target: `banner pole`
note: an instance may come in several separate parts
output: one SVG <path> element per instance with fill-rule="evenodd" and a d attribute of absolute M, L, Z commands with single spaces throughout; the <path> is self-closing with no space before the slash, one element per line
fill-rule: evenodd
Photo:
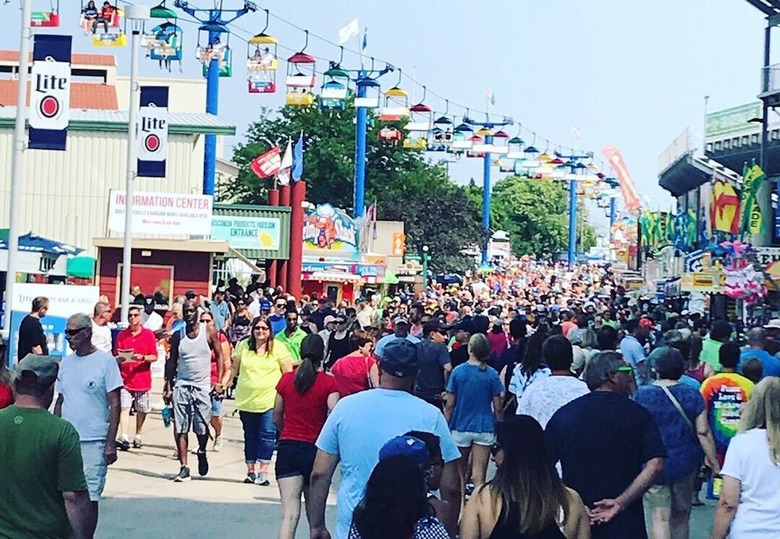
<path fill-rule="evenodd" d="M 13 140 L 13 151 L 12 155 L 9 212 L 9 223 L 8 252 L 6 274 L 3 331 L 5 337 L 9 335 L 11 316 L 11 306 L 13 295 L 13 289 L 16 278 L 18 248 L 20 199 L 25 135 L 25 124 L 27 108 L 27 90 L 29 78 L 31 27 L 31 0 L 23 0 L 21 18 L 21 37 L 20 42 L 16 116 Z"/>

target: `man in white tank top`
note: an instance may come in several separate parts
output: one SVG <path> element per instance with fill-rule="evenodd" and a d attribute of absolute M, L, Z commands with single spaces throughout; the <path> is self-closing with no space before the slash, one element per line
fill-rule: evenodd
<path fill-rule="evenodd" d="M 174 334 L 171 338 L 170 356 L 166 365 L 165 397 L 172 398 L 174 414 L 175 434 L 181 469 L 173 481 L 182 482 L 191 479 L 188 463 L 188 434 L 191 428 L 198 438 L 198 471 L 200 476 L 205 476 L 208 472 L 208 463 L 206 455 L 206 446 L 210 437 L 209 424 L 211 417 L 211 400 L 209 395 L 211 388 L 211 354 L 216 354 L 219 381 L 223 378 L 223 363 L 222 352 L 217 331 L 206 324 L 200 324 L 198 308 L 194 301 L 186 300 L 182 309 L 185 322 L 185 331 Z M 218 384 L 214 390 L 219 394 L 224 391 L 222 384 Z"/>

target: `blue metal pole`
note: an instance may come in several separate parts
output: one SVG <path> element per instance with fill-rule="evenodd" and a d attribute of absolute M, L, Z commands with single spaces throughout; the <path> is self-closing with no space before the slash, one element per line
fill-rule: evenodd
<path fill-rule="evenodd" d="M 353 216 L 356 218 L 364 215 L 365 203 L 365 184 L 367 121 L 367 112 L 365 107 L 358 107 L 356 119 L 355 160 L 354 186 L 353 195 Z M 361 84 L 357 84 L 357 97 L 365 97 L 367 92 L 366 86 Z M 360 70 L 357 80 L 359 81 L 365 78 L 367 75 L 366 71 Z"/>
<path fill-rule="evenodd" d="M 210 134 L 205 135 L 203 182 L 203 194 L 213 195 L 215 190 L 216 158 L 216 135 Z M 218 111 L 219 83 L 219 62 L 216 58 L 212 58 L 208 68 L 206 102 L 206 113 L 217 115 Z M 209 44 L 213 45 L 220 36 L 220 32 L 209 31 Z"/>
<path fill-rule="evenodd" d="M 483 159 L 483 204 L 482 219 L 483 235 L 482 256 L 481 261 L 483 265 L 488 265 L 488 249 L 490 238 L 490 223 L 491 201 L 491 184 L 490 180 L 491 170 L 491 153 L 485 153 Z M 485 144 L 493 144 L 493 137 L 489 135 L 485 137 Z"/>
<path fill-rule="evenodd" d="M 611 197 L 610 200 L 609 223 L 610 221 L 610 234 L 609 232 L 610 242 L 612 239 L 612 227 L 614 226 L 616 219 L 616 197 Z"/>
<path fill-rule="evenodd" d="M 577 188 L 576 181 L 570 179 L 569 186 L 569 227 L 568 250 L 568 263 L 570 268 L 574 266 L 576 261 L 576 253 L 577 211 Z M 572 168 L 572 173 L 575 171 Z"/>

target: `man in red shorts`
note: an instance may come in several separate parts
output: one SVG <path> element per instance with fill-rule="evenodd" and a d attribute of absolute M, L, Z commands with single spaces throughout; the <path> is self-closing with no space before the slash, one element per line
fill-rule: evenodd
<path fill-rule="evenodd" d="M 134 400 L 136 411 L 136 431 L 132 446 L 138 448 L 142 447 L 142 430 L 146 416 L 151 410 L 151 403 L 149 393 L 152 386 L 151 363 L 158 360 L 156 335 L 150 330 L 143 327 L 141 315 L 141 307 L 133 304 L 129 307 L 128 320 L 128 327 L 120 332 L 117 337 L 115 355 L 118 361 L 124 385 L 121 391 L 120 438 L 117 442 L 117 447 L 122 450 L 127 451 L 130 447 L 128 432 L 130 409 Z"/>

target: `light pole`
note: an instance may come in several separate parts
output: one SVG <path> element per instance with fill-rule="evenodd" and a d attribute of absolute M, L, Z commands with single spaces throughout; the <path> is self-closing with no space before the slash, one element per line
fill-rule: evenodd
<path fill-rule="evenodd" d="M 131 296 L 132 236 L 133 184 L 136 175 L 137 159 L 137 119 L 140 89 L 138 83 L 139 60 L 140 50 L 140 36 L 145 22 L 150 19 L 150 7 L 145 5 L 131 4 L 126 6 L 125 15 L 131 27 L 131 61 L 128 108 L 128 131 L 125 200 L 125 220 L 120 297 L 121 307 L 120 324 L 127 322 Z"/>
<path fill-rule="evenodd" d="M 18 250 L 20 194 L 25 134 L 25 124 L 27 109 L 26 102 L 29 77 L 31 26 L 31 0 L 23 0 L 22 4 L 20 49 L 18 79 L 17 105 L 13 143 L 10 192 L 8 249 L 5 291 L 5 302 L 3 332 L 7 336 L 10 330 L 11 314 L 11 304 L 13 300 L 13 289 L 16 277 L 17 258 Z"/>
<path fill-rule="evenodd" d="M 422 259 L 423 287 L 423 295 L 427 298 L 428 284 L 428 265 L 429 249 L 427 245 L 422 247 Z"/>

